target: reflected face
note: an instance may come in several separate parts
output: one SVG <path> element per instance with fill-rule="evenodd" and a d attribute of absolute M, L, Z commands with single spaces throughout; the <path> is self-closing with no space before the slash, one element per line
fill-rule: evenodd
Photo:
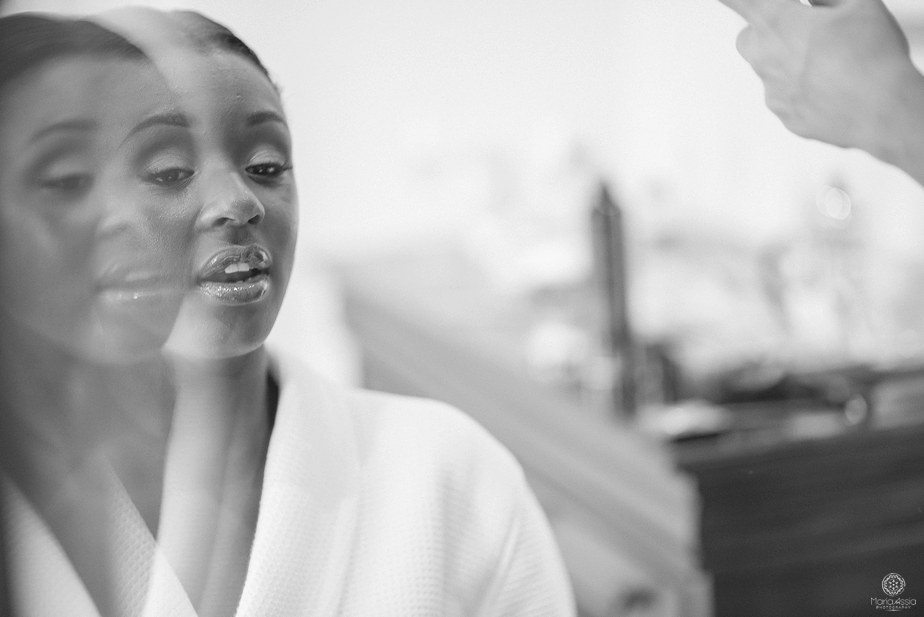
<path fill-rule="evenodd" d="M 183 222 L 174 212 L 161 210 L 159 164 L 166 147 L 147 138 L 136 128 L 151 114 L 176 103 L 157 71 L 149 63 L 87 57 L 52 61 L 3 88 L 0 97 L 0 307 L 20 325 L 76 355 L 99 361 L 128 360 L 158 352 L 171 332 L 186 282 L 182 277 L 188 268 L 188 255 L 182 250 Z"/>
<path fill-rule="evenodd" d="M 164 66 L 180 99 L 178 107 L 159 118 L 153 118 L 142 132 L 172 145 L 155 159 L 165 208 L 183 213 L 189 218 L 187 251 L 190 257 L 189 287 L 167 349 L 182 356 L 214 358 L 233 357 L 257 349 L 267 337 L 281 305 L 292 267 L 297 221 L 297 197 L 292 173 L 290 136 L 278 94 L 267 78 L 249 61 L 233 53 L 221 52 L 203 54 L 177 50 Z"/>

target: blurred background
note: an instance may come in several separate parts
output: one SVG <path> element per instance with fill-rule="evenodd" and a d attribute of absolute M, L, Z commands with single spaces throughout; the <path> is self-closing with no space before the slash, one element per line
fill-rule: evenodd
<path fill-rule="evenodd" d="M 734 49 L 742 20 L 715 0 L 649 0 L 642 2 L 535 0 L 274 1 L 152 0 L 151 7 L 196 9 L 228 25 L 259 53 L 282 90 L 293 133 L 301 205 L 300 262 L 273 343 L 301 355 L 338 382 L 446 399 L 472 414 L 513 450 L 523 464 L 556 530 L 584 615 L 867 614 L 883 575 L 900 571 L 908 582 L 907 595 L 924 594 L 924 571 L 914 557 L 924 548 L 924 463 L 919 447 L 924 358 L 924 188 L 868 156 L 791 136 L 764 106 L 761 84 Z M 94 12 L 123 4 L 114 0 L 7 0 L 2 11 Z M 890 1 L 919 58 L 924 58 L 924 9 L 914 0 Z"/>
<path fill-rule="evenodd" d="M 275 2 L 270 6 L 203 0 L 182 3 L 155 0 L 151 6 L 196 8 L 228 24 L 261 53 L 283 90 L 294 134 L 302 209 L 301 250 L 308 263 L 377 258 L 395 251 L 453 246 L 467 252 L 500 284 L 521 287 L 580 278 L 590 266 L 584 230 L 596 182 L 607 182 L 625 215 L 631 251 L 634 326 L 646 332 L 706 327 L 726 345 L 779 352 L 780 337 L 812 354 L 914 356 L 924 346 L 912 284 L 922 256 L 916 243 L 924 222 L 920 188 L 901 174 L 862 155 L 808 142 L 790 135 L 764 107 L 761 85 L 733 48 L 741 20 L 717 2 L 652 1 L 643 3 L 483 2 Z M 824 294 L 812 277 L 821 276 L 828 287 L 851 286 L 861 293 L 849 316 L 803 306 L 801 295 Z M 10 0 L 5 10 L 96 11 L 121 4 L 116 0 Z M 841 260 L 858 259 L 865 271 L 837 281 L 841 273 L 819 274 L 816 254 L 826 244 L 848 245 Z M 924 11 L 907 1 L 892 3 L 915 41 Z M 681 269 L 693 257 L 709 259 L 710 268 Z M 742 257 L 759 265 L 757 274 L 744 272 Z M 768 303 L 768 285 L 785 296 Z"/>

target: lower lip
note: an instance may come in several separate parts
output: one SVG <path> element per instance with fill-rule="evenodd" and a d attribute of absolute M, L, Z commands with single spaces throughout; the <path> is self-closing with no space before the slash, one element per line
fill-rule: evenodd
<path fill-rule="evenodd" d="M 102 288 L 98 293 L 107 303 L 114 305 L 137 306 L 160 302 L 178 296 L 180 292 L 177 286 L 115 286 Z"/>
<path fill-rule="evenodd" d="M 260 301 L 264 298 L 269 290 L 270 284 L 269 276 L 264 273 L 242 281 L 232 282 L 201 281 L 197 287 L 203 294 L 223 305 L 244 305 Z"/>

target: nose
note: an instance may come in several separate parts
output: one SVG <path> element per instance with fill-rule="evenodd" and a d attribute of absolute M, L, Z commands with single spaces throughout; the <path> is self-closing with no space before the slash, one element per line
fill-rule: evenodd
<path fill-rule="evenodd" d="M 131 234 L 132 230 L 145 229 L 145 223 L 144 218 L 139 209 L 131 206 L 124 193 L 117 189 L 108 186 L 99 190 L 95 190 L 88 202 L 89 207 L 85 211 L 85 221 L 94 221 L 96 239 L 101 240 L 116 237 L 123 234 Z"/>
<path fill-rule="evenodd" d="M 203 199 L 204 204 L 197 222 L 197 229 L 202 230 L 224 227 L 239 227 L 259 224 L 265 216 L 265 210 L 260 200 L 243 178 L 232 170 L 224 170 L 213 173 L 207 182 L 202 183 Z"/>

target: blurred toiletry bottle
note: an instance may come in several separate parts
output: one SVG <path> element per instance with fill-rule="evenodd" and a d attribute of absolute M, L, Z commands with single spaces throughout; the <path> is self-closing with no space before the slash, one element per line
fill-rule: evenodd
<path fill-rule="evenodd" d="M 631 418 L 636 412 L 635 356 L 634 346 L 628 309 L 628 282 L 626 252 L 626 226 L 622 210 L 613 198 L 606 184 L 601 182 L 591 210 L 591 226 L 594 281 L 600 308 L 599 324 L 601 339 L 601 357 L 597 371 L 597 388 L 603 390 L 614 413 L 626 419 Z"/>

